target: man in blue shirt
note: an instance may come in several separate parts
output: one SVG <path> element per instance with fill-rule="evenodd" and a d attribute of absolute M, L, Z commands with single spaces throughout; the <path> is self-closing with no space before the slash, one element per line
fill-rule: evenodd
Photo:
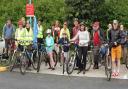
<path fill-rule="evenodd" d="M 4 25 L 3 30 L 3 37 L 5 41 L 5 46 L 6 52 L 8 55 L 8 49 L 9 47 L 12 43 L 12 39 L 14 38 L 15 30 L 13 25 L 10 19 L 8 19 L 6 24 Z"/>

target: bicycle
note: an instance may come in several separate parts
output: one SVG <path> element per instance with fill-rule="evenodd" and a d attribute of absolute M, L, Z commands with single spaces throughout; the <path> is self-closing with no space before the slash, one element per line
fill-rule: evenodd
<path fill-rule="evenodd" d="M 102 56 L 103 59 L 102 60 L 104 61 L 105 73 L 108 81 L 112 80 L 111 79 L 112 71 L 112 62 L 111 58 L 110 49 L 109 45 L 106 43 L 107 44 L 102 44 L 102 48 L 104 49 L 104 54 Z"/>
<path fill-rule="evenodd" d="M 14 51 L 14 46 L 15 46 L 13 42 L 13 40 L 11 40 L 9 46 L 8 50 L 8 54 L 6 53 L 5 48 L 1 48 L 0 59 L 0 64 L 4 66 L 9 66 L 10 64 L 11 58 Z M 0 41 L 3 42 L 5 41 L 1 39 Z"/>
<path fill-rule="evenodd" d="M 37 68 L 37 64 L 33 59 L 33 53 L 29 51 L 28 50 L 28 46 L 26 45 L 21 46 L 23 47 L 22 50 L 17 47 L 12 56 L 10 68 L 10 72 L 17 66 L 19 66 L 21 74 L 23 74 L 23 76 L 26 72 L 27 68 L 31 65 L 34 67 L 32 68 L 36 70 Z M 17 40 L 18 44 L 23 44 L 27 42 L 33 43 L 31 42 L 33 41 L 18 41 Z"/>
<path fill-rule="evenodd" d="M 64 74 L 67 69 L 66 65 L 67 67 L 67 63 L 68 59 L 65 59 L 67 58 L 64 56 L 68 56 L 66 57 L 68 58 L 69 53 L 70 52 L 64 52 L 63 46 L 64 47 L 65 46 L 69 46 L 69 44 L 62 44 L 64 45 L 60 45 L 60 61 L 62 64 L 63 69 L 62 73 Z"/>
<path fill-rule="evenodd" d="M 74 70 L 76 65 L 77 59 L 76 59 L 78 56 L 78 50 L 79 50 L 77 46 L 75 46 L 75 51 L 72 51 L 70 55 L 69 59 L 67 63 L 67 74 L 72 74 L 72 73 Z M 90 67 L 91 69 L 92 61 L 92 50 L 91 50 L 87 52 L 86 63 L 86 69 L 85 67 L 86 71 L 89 71 Z M 73 45 L 74 47 L 74 44 Z"/>

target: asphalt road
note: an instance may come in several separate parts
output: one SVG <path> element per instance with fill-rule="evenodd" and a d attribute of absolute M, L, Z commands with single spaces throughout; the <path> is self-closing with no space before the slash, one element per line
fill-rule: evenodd
<path fill-rule="evenodd" d="M 111 79 L 113 80 L 109 82 L 104 79 L 105 78 L 98 78 L 76 77 L 61 76 L 57 75 L 40 74 L 27 73 L 25 76 L 24 74 L 24 76 L 19 73 L 14 72 L 10 73 L 6 72 L 4 73 L 0 73 L 0 89 L 128 89 L 128 80 L 115 79 Z"/>

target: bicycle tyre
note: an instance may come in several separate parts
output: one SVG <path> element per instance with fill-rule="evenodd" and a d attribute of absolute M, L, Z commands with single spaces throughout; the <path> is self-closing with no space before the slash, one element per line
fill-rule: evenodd
<path fill-rule="evenodd" d="M 110 56 L 106 56 L 105 59 L 105 72 L 107 79 L 107 81 L 110 81 L 111 80 L 112 72 L 112 61 Z"/>
<path fill-rule="evenodd" d="M 86 71 L 89 71 L 91 67 L 92 63 L 91 55 L 88 53 L 86 59 Z"/>
<path fill-rule="evenodd" d="M 75 67 L 76 62 L 76 58 L 75 54 L 71 54 L 71 57 L 70 55 L 68 62 L 67 60 L 66 68 L 67 74 L 72 74 Z"/>
<path fill-rule="evenodd" d="M 39 58 L 39 54 L 36 52 L 38 51 L 34 51 L 31 56 L 31 60 L 30 58 L 32 66 L 34 70 L 37 70 Z M 38 54 L 38 55 L 37 56 L 37 54 Z"/>
<path fill-rule="evenodd" d="M 127 69 L 128 69 L 128 55 L 125 60 L 125 64 Z"/>
<path fill-rule="evenodd" d="M 54 66 L 56 67 L 58 61 L 57 58 L 57 54 L 55 50 L 53 50 L 53 58 L 55 65 Z"/>
<path fill-rule="evenodd" d="M 14 52 L 10 61 L 9 70 L 11 72 L 12 72 L 17 63 L 17 54 L 18 53 Z"/>
<path fill-rule="evenodd" d="M 26 72 L 27 67 L 28 69 L 28 63 L 26 55 L 23 53 L 20 57 L 20 72 L 23 76 Z"/>
<path fill-rule="evenodd" d="M 38 54 L 39 57 L 38 58 L 37 68 L 37 72 L 41 71 L 40 70 L 41 62 L 41 55 L 42 55 L 40 51 Z"/>

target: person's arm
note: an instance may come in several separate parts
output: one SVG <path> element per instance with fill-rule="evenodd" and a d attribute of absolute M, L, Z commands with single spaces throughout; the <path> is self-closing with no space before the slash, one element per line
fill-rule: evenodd
<path fill-rule="evenodd" d="M 63 29 L 61 29 L 60 34 L 60 38 L 62 38 Z"/>
<path fill-rule="evenodd" d="M 67 31 L 68 38 L 70 41 L 70 32 L 68 28 Z"/>
<path fill-rule="evenodd" d="M 79 32 L 78 32 L 75 37 L 70 40 L 71 41 L 76 41 L 74 40 L 78 39 L 79 35 Z"/>

